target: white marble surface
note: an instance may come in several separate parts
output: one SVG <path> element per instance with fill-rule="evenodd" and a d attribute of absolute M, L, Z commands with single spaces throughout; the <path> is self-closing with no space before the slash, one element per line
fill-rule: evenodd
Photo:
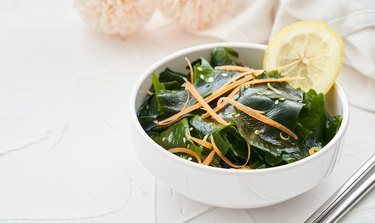
<path fill-rule="evenodd" d="M 149 29 L 122 41 L 91 32 L 81 21 L 74 10 L 70 1 L 11 1 L 1 0 L 0 5 L 0 222 L 74 222 L 81 223 L 128 222 L 302 222 L 375 152 L 375 114 L 350 106 L 351 118 L 341 160 L 338 167 L 331 176 L 311 191 L 284 203 L 265 208 L 242 210 L 236 210 L 217 208 L 195 202 L 180 195 L 154 180 L 135 158 L 129 136 L 131 129 L 128 113 L 128 96 L 133 83 L 141 72 L 155 61 L 172 52 L 192 45 L 220 41 L 216 39 L 189 34 L 172 25 L 151 25 Z M 375 191 L 364 199 L 344 218 L 342 222 L 375 222 Z"/>

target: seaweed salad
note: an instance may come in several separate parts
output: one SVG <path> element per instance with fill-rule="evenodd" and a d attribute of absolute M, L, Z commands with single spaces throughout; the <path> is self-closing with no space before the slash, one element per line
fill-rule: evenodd
<path fill-rule="evenodd" d="M 318 93 L 312 88 L 306 92 L 292 87 L 288 82 L 295 81 L 304 81 L 297 77 L 287 77 L 280 73 L 281 68 L 268 71 L 253 69 L 237 63 L 238 53 L 230 48 L 219 47 L 211 50 L 211 58 L 196 58 L 191 64 L 187 58 L 187 65 L 178 72 L 167 68 L 158 75 L 155 71 L 152 76 L 152 85 L 144 101 L 137 113 L 139 122 L 148 135 L 158 144 L 170 152 L 184 159 L 210 166 L 221 168 L 252 169 L 266 168 L 283 165 L 294 162 L 314 154 L 324 147 L 334 136 L 338 130 L 341 123 L 342 117 L 338 115 L 332 116 L 327 113 L 324 104 L 324 94 Z"/>

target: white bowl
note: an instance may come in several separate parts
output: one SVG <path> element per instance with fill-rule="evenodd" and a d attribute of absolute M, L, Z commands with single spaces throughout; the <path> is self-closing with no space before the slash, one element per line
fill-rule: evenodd
<path fill-rule="evenodd" d="M 240 62 L 250 67 L 261 68 L 265 45 L 242 43 L 216 43 L 198 46 L 182 50 L 160 60 L 144 72 L 135 85 L 132 92 L 130 103 L 130 112 L 134 127 L 133 136 L 134 149 L 140 161 L 148 171 L 160 181 L 176 191 L 194 200 L 215 206 L 231 208 L 251 208 L 267 206 L 284 201 L 310 190 L 330 174 L 336 165 L 340 153 L 342 139 L 346 130 L 349 118 L 348 103 L 343 91 L 339 85 L 335 84 L 326 96 L 326 106 L 330 114 L 339 114 L 343 116 L 341 127 L 334 138 L 322 149 L 318 153 L 293 163 L 273 168 L 249 170 L 223 169 L 201 165 L 181 158 L 167 151 L 152 140 L 141 127 L 136 114 L 138 109 L 145 99 L 146 91 L 151 87 L 151 75 L 154 70 L 159 73 L 167 67 L 177 71 L 185 71 L 186 62 L 185 57 L 192 59 L 202 56 L 208 58 L 212 48 L 220 46 L 232 48 L 240 53 Z"/>

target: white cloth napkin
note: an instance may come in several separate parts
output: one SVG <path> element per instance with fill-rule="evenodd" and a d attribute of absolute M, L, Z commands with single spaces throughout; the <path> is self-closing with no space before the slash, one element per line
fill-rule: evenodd
<path fill-rule="evenodd" d="M 326 22 L 342 36 L 345 46 L 345 52 L 344 67 L 340 76 L 339 81 L 347 95 L 350 103 L 355 106 L 371 111 L 375 112 L 375 4 L 375 0 L 304 0 L 281 0 L 279 1 L 267 0 L 258 1 L 248 0 L 246 1 L 238 1 L 234 8 L 228 12 L 229 14 L 223 22 L 210 29 L 198 32 L 195 34 L 213 36 L 228 41 L 239 41 L 246 42 L 267 43 L 269 39 L 284 26 L 299 20 L 318 20 Z"/>

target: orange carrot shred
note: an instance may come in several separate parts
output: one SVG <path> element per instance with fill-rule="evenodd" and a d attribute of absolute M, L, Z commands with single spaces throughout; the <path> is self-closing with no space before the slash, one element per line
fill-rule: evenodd
<path fill-rule="evenodd" d="M 218 102 L 217 107 L 214 108 L 214 111 L 217 112 L 221 110 L 223 108 L 224 108 L 227 103 L 225 102 L 221 102 L 223 103 L 219 103 Z M 230 98 L 231 98 L 236 95 L 239 91 L 239 89 L 241 88 L 237 87 L 227 96 Z M 204 119 L 210 117 L 210 114 L 207 112 L 201 116 Z"/>
<path fill-rule="evenodd" d="M 242 170 L 247 170 L 251 169 L 250 166 L 244 166 L 238 169 Z"/>
<path fill-rule="evenodd" d="M 225 107 L 227 104 L 228 103 L 224 102 L 219 103 L 218 101 L 217 105 L 218 106 L 214 108 L 214 110 L 216 113 Z M 241 87 L 237 87 L 226 97 L 231 98 L 232 98 L 239 92 L 240 88 Z M 208 113 L 206 113 L 201 116 L 203 118 L 207 118 L 211 115 Z M 253 110 L 261 114 L 265 114 L 264 113 L 263 111 L 255 110 L 255 109 Z"/>
<path fill-rule="evenodd" d="M 212 145 L 208 142 L 191 136 L 188 138 L 195 142 L 209 149 L 213 148 L 212 147 Z"/>
<path fill-rule="evenodd" d="M 283 78 L 278 78 L 262 79 L 258 79 L 243 83 L 246 85 L 256 84 L 269 83 L 280 82 L 284 82 L 296 80 L 301 80 L 306 78 L 303 77 L 281 77 Z"/>
<path fill-rule="evenodd" d="M 195 104 L 189 107 L 184 110 L 182 110 L 179 112 L 173 115 L 168 118 L 161 121 L 156 121 L 155 123 L 159 125 L 168 125 L 176 121 L 182 116 L 191 112 L 201 107 L 201 105 L 199 104 Z"/>
<path fill-rule="evenodd" d="M 287 68 L 296 64 L 297 64 L 303 60 L 301 59 L 297 59 L 297 60 L 285 65 L 275 68 L 272 69 L 267 72 L 269 72 L 281 70 Z"/>
<path fill-rule="evenodd" d="M 203 165 L 207 165 L 208 166 L 212 161 L 216 152 L 214 151 L 216 150 L 212 150 L 203 162 Z"/>
<path fill-rule="evenodd" d="M 194 77 L 194 72 L 191 64 L 188 58 L 186 56 L 185 59 L 187 61 L 190 71 L 190 75 L 191 83 L 194 83 L 195 82 Z"/>
<path fill-rule="evenodd" d="M 245 82 L 253 79 L 253 77 L 252 76 L 248 76 L 236 82 L 223 87 L 219 89 L 212 94 L 206 98 L 204 100 L 208 103 L 225 93 L 240 85 L 241 84 L 245 83 Z M 167 125 L 177 120 L 183 115 L 187 114 L 201 107 L 202 105 L 201 106 L 200 102 L 189 107 L 183 111 L 178 112 L 180 113 L 175 114 L 168 118 L 159 122 L 155 122 L 156 124 L 161 125 Z"/>
<path fill-rule="evenodd" d="M 251 154 L 250 146 L 251 145 L 247 144 L 248 148 L 248 156 L 246 161 L 245 164 L 241 165 L 237 165 L 232 163 L 228 158 L 224 156 L 218 148 L 215 143 L 212 134 L 211 137 L 210 137 L 213 148 L 213 149 L 220 158 L 226 163 L 230 166 L 236 168 L 240 168 L 246 165 L 250 159 L 250 152 Z"/>
<path fill-rule="evenodd" d="M 191 83 L 185 79 L 184 78 L 186 87 L 191 93 L 199 103 L 202 107 L 206 109 L 206 111 L 210 113 L 212 117 L 213 118 L 219 123 L 223 125 L 228 125 L 228 124 L 225 120 L 218 116 L 219 115 L 215 112 L 213 110 L 208 104 L 202 97 L 199 93 Z"/>
<path fill-rule="evenodd" d="M 201 159 L 198 154 L 197 154 L 193 151 L 186 148 L 180 147 L 182 148 L 177 147 L 177 148 L 168 149 L 169 152 L 174 153 L 184 153 L 192 156 L 197 159 L 198 163 L 202 163 Z"/>
<path fill-rule="evenodd" d="M 208 103 L 209 102 L 215 99 L 225 93 L 248 81 L 252 80 L 255 77 L 251 76 L 245 76 L 245 77 L 235 82 L 222 87 L 213 93 L 205 99 Z"/>
<path fill-rule="evenodd" d="M 231 90 L 241 84 L 254 78 L 252 76 L 248 76 L 236 82 L 228 85 L 228 86 L 223 87 L 216 91 L 205 99 L 206 102 L 208 103 L 230 90 Z M 181 111 L 178 113 L 171 116 L 170 117 L 159 122 L 155 122 L 156 124 L 161 125 L 168 125 L 179 119 L 180 117 L 193 111 L 201 107 L 201 104 L 197 103 L 189 107 L 183 111 Z"/>
<path fill-rule="evenodd" d="M 178 119 L 179 118 L 172 120 L 174 121 L 170 120 L 166 120 L 160 121 L 154 120 L 154 123 L 160 125 L 167 125 Z M 177 115 L 176 117 L 180 115 L 181 114 L 183 114 L 188 103 L 190 98 L 190 94 L 189 93 L 186 101 L 183 107 L 180 112 L 177 113 L 176 115 Z"/>
<path fill-rule="evenodd" d="M 227 82 L 223 85 L 223 87 L 233 82 L 234 82 L 239 79 L 245 76 L 254 73 L 251 71 L 245 71 L 247 72 L 243 72 L 238 75 L 233 77 Z"/>
<path fill-rule="evenodd" d="M 253 74 L 258 75 L 259 73 L 259 72 L 253 70 L 242 72 L 238 75 L 233 77 L 228 81 L 220 88 L 216 91 L 224 89 L 225 87 L 233 82 L 234 82 L 241 78 L 247 76 L 245 75 Z M 249 79 L 253 79 L 254 77 L 252 76 L 248 76 L 251 78 Z"/>
<path fill-rule="evenodd" d="M 252 71 L 259 71 L 261 70 L 257 70 L 250 68 L 241 66 L 231 65 L 226 65 L 224 66 L 217 66 L 214 68 L 220 70 L 237 71 L 241 72 Z"/>
<path fill-rule="evenodd" d="M 221 88 L 216 91 L 212 94 L 203 100 L 205 100 L 207 104 L 208 103 L 229 91 L 237 87 L 242 84 L 258 84 L 272 82 L 282 82 L 296 80 L 305 79 L 302 77 L 286 77 L 275 79 L 262 79 L 252 80 L 254 76 L 245 76 L 245 77 L 235 82 Z M 180 118 L 180 117 L 193 111 L 201 107 L 201 103 L 197 103 L 175 114 L 168 118 L 161 121 L 155 121 L 156 124 L 161 125 L 168 125 L 174 122 Z M 209 115 L 204 115 L 207 116 Z"/>
<path fill-rule="evenodd" d="M 264 123 L 280 130 L 286 133 L 291 136 L 296 140 L 298 139 L 298 136 L 292 131 L 283 125 L 273 120 L 268 118 L 265 116 L 242 104 L 230 98 L 226 97 L 223 97 L 218 100 L 220 101 L 225 101 L 231 104 L 240 110 L 244 112 L 254 118 Z"/>

